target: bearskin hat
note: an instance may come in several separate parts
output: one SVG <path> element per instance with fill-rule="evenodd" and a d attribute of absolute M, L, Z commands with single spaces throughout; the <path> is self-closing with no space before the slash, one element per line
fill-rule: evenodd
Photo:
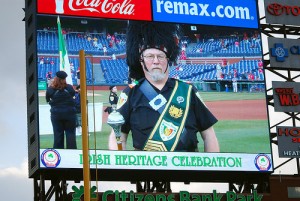
<path fill-rule="evenodd" d="M 126 44 L 127 63 L 129 67 L 129 77 L 137 80 L 145 76 L 140 62 L 140 56 L 142 52 L 146 49 L 152 48 L 156 48 L 160 50 L 165 52 L 170 62 L 175 62 L 180 51 L 178 44 L 178 37 L 180 37 L 180 29 L 179 25 L 175 24 L 155 22 L 141 21 L 129 21 L 127 29 Z"/>

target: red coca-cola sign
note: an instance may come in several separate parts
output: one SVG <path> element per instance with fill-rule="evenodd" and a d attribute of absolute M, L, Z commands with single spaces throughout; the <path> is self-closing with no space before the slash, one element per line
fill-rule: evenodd
<path fill-rule="evenodd" d="M 151 11 L 151 0 L 145 0 L 141 1 L 137 0 L 37 0 L 37 12 L 43 14 L 49 14 L 66 15 L 88 17 L 111 18 L 119 19 L 142 20 L 152 20 Z"/>
<path fill-rule="evenodd" d="M 291 5 L 284 5 L 277 3 L 272 3 L 267 6 L 267 10 L 269 14 L 276 16 L 287 15 L 291 15 L 296 16 L 300 15 L 300 8 L 299 6 Z"/>

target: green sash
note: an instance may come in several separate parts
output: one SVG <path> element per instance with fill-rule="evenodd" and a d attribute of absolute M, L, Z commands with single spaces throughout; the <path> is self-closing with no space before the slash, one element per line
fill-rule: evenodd
<path fill-rule="evenodd" d="M 144 146 L 143 150 L 148 151 L 174 151 L 178 143 L 183 130 L 189 109 L 190 103 L 190 97 L 192 86 L 181 81 L 176 81 L 175 86 L 172 93 L 170 98 L 164 110 L 161 114 L 156 124 L 148 138 Z"/>

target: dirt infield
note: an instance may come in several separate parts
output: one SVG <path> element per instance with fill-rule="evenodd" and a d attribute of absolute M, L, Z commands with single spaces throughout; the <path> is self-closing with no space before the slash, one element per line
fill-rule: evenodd
<path fill-rule="evenodd" d="M 206 102 L 207 107 L 208 107 L 213 114 L 220 120 L 234 120 L 255 119 L 267 119 L 267 110 L 266 101 L 264 100 L 238 100 L 236 101 L 222 101 Z"/>

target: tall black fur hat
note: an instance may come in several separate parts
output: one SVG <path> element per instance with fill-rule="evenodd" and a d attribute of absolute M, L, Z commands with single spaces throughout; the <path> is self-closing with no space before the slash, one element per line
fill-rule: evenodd
<path fill-rule="evenodd" d="M 160 50 L 165 52 L 170 62 L 176 61 L 178 55 L 180 50 L 178 44 L 178 38 L 180 35 L 180 30 L 179 25 L 175 24 L 154 22 L 140 21 L 130 21 L 128 25 L 127 32 L 126 45 L 127 63 L 129 67 L 129 78 L 139 79 L 145 76 L 142 67 L 140 63 L 140 56 L 142 52 L 146 49 L 152 48 L 156 48 Z"/>

